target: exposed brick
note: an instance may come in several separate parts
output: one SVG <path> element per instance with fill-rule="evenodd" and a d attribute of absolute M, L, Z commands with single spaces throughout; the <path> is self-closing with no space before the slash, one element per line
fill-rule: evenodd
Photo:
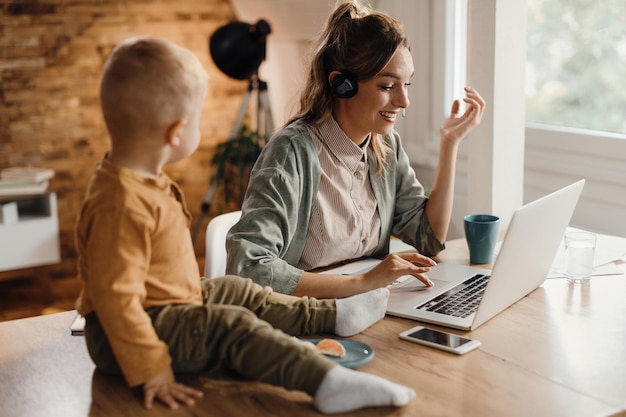
<path fill-rule="evenodd" d="M 219 71 L 211 59 L 208 50 L 208 40 L 211 33 L 235 18 L 229 0 L 180 0 L 169 2 L 158 0 L 103 1 L 85 0 L 41 0 L 36 2 L 12 1 L 4 3 L 0 10 L 0 167 L 31 165 L 54 168 L 57 174 L 50 184 L 50 190 L 57 193 L 61 240 L 62 262 L 49 268 L 54 276 L 75 275 L 76 265 L 73 229 L 89 178 L 95 166 L 108 150 L 108 138 L 99 108 L 98 91 L 101 69 L 112 48 L 121 40 L 134 35 L 153 35 L 167 38 L 189 49 L 198 57 L 209 73 L 211 81 L 201 124 L 201 142 L 197 152 L 186 160 L 167 168 L 167 172 L 181 184 L 194 218 L 199 216 L 202 201 L 212 174 L 210 163 L 216 145 L 227 139 L 248 83 L 230 79 Z M 204 250 L 203 236 L 199 236 L 196 251 L 201 257 Z M 214 204 L 203 227 L 214 214 L 219 204 Z"/>

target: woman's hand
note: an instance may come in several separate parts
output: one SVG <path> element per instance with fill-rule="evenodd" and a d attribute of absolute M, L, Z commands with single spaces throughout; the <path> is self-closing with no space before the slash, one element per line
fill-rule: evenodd
<path fill-rule="evenodd" d="M 405 275 L 411 275 L 429 287 L 434 285 L 425 274 L 433 267 L 437 265 L 434 260 L 418 253 L 412 253 L 393 253 L 389 255 L 374 268 L 364 274 L 363 279 L 374 288 L 383 287 L 387 286 L 398 278 Z"/>
<path fill-rule="evenodd" d="M 144 392 L 144 407 L 147 409 L 152 409 L 155 398 L 161 401 L 171 409 L 178 409 L 179 403 L 187 405 L 193 405 L 196 398 L 202 398 L 203 392 L 198 390 L 176 382 L 171 367 L 167 367 L 164 371 L 150 379 L 145 383 L 143 388 Z"/>
<path fill-rule="evenodd" d="M 386 286 L 390 284 L 401 276 L 410 275 L 416 278 L 429 287 L 434 285 L 425 274 L 437 263 L 433 260 L 416 252 L 408 252 L 404 253 L 391 253 L 375 267 L 365 273 L 352 275 L 338 274 L 330 274 L 304 271 L 298 284 L 292 295 L 314 297 L 320 299 L 349 297 L 358 294 Z"/>
<path fill-rule="evenodd" d="M 465 113 L 461 117 L 457 117 L 460 106 L 459 100 L 455 100 L 453 104 L 450 116 L 443 124 L 440 129 L 441 138 L 443 142 L 449 142 L 457 144 L 476 126 L 480 123 L 483 114 L 485 109 L 485 101 L 476 90 L 470 87 L 465 87 L 466 96 L 463 100 L 467 106 Z"/>

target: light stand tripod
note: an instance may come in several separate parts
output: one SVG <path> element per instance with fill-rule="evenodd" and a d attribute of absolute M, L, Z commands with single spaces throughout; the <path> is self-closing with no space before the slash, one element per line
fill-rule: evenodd
<path fill-rule="evenodd" d="M 273 120 L 268 92 L 268 87 L 266 82 L 258 78 L 256 73 L 250 78 L 248 87 L 237 115 L 228 140 L 234 140 L 241 130 L 244 119 L 248 111 L 251 98 L 253 94 L 256 95 L 256 113 L 251 113 L 255 116 L 251 122 L 252 126 L 256 125 L 256 130 L 260 138 L 267 140 L 274 130 Z M 218 178 L 215 174 L 210 182 L 202 203 L 200 216 L 199 216 L 193 229 L 192 237 L 194 243 L 202 227 L 206 215 L 210 209 L 218 184 Z"/>

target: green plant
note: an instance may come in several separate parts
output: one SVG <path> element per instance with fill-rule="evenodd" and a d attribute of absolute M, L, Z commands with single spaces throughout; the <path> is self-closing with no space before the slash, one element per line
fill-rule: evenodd
<path fill-rule="evenodd" d="M 259 155 L 265 143 L 266 138 L 259 135 L 257 131 L 252 131 L 244 125 L 237 136 L 233 137 L 217 146 L 212 161 L 212 165 L 216 167 L 216 172 L 213 179 L 218 187 L 222 187 L 223 191 L 224 201 L 227 205 L 234 202 L 240 208 L 247 185 L 252 167 Z"/>

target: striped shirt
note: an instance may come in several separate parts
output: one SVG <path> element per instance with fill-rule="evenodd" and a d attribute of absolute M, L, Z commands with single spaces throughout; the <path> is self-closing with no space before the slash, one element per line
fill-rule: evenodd
<path fill-rule="evenodd" d="M 305 270 L 309 270 L 347 260 L 371 255 L 377 247 L 380 234 L 380 217 L 378 212 L 376 199 L 372 189 L 366 151 L 369 144 L 369 139 L 361 146 L 357 146 L 341 129 L 333 117 L 329 117 L 326 121 L 316 126 L 309 127 L 317 152 L 322 172 L 317 196 L 312 212 L 303 253 L 297 267 Z"/>

